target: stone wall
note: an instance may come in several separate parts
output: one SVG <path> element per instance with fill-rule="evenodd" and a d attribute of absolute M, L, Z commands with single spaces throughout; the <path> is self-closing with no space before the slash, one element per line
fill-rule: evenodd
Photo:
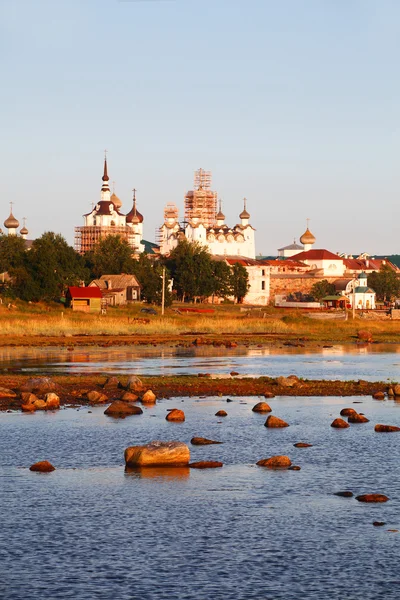
<path fill-rule="evenodd" d="M 320 281 L 326 280 L 330 283 L 332 283 L 338 279 L 337 277 L 316 276 L 311 274 L 298 275 L 284 274 L 271 274 L 270 279 L 270 301 L 274 302 L 275 295 L 281 295 L 286 296 L 292 293 L 299 292 L 306 294 L 310 292 L 313 285 Z"/>

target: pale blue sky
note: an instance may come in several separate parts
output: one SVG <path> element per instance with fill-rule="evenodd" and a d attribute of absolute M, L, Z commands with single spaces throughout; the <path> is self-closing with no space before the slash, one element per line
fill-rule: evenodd
<path fill-rule="evenodd" d="M 400 132 L 399 121 L 400 3 L 396 0 L 197 0 L 146 1 L 88 0 L 0 0 L 1 128 L 2 222 L 8 215 L 10 201 L 15 202 L 13 212 L 21 222 L 24 215 L 32 238 L 50 229 L 61 233 L 72 243 L 74 226 L 83 224 L 82 216 L 99 198 L 104 147 L 108 150 L 109 174 L 127 211 L 131 205 L 131 188 L 138 188 L 138 208 L 144 215 L 144 237 L 153 241 L 167 202 L 176 202 L 182 217 L 184 192 L 192 187 L 194 169 L 202 167 L 213 172 L 213 186 L 221 196 L 228 224 L 236 224 L 246 195 L 252 224 L 256 227 L 256 252 L 271 254 L 303 233 L 307 216 L 319 247 L 345 252 L 398 253 Z"/>

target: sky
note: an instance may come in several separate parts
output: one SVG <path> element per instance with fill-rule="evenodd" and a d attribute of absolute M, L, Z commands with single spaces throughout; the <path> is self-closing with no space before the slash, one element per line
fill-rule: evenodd
<path fill-rule="evenodd" d="M 154 241 L 156 229 L 162 224 L 165 203 L 176 203 L 182 219 L 184 193 L 193 187 L 193 173 L 200 167 L 213 172 L 213 188 L 222 200 L 228 226 L 237 224 L 245 196 L 251 224 L 256 228 L 256 254 L 272 255 L 305 232 L 307 217 L 318 247 L 336 252 L 382 254 L 400 253 L 399 226 L 400 88 L 400 3 L 396 0 L 200 0 L 0 0 L 0 171 L 2 179 L 1 222 L 8 216 L 11 201 L 16 218 L 26 217 L 30 239 L 49 231 L 60 233 L 73 245 L 75 226 L 83 225 L 83 216 L 99 200 L 104 150 L 108 151 L 109 175 L 127 213 L 132 206 L 132 187 L 137 189 L 138 210 L 144 215 L 144 238 Z"/>

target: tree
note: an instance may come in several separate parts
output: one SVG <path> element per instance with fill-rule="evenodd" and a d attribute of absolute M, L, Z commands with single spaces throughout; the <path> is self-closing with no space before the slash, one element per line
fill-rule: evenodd
<path fill-rule="evenodd" d="M 144 252 L 139 257 L 139 261 L 135 261 L 134 270 L 136 276 L 141 286 L 141 297 L 151 304 L 161 305 L 162 301 L 162 277 L 163 265 L 148 258 Z M 165 291 L 164 302 L 165 306 L 170 306 L 172 302 L 172 298 L 169 289 L 169 275 L 166 270 L 164 293 Z"/>
<path fill-rule="evenodd" d="M 69 245 L 61 235 L 51 232 L 47 232 L 34 241 L 30 250 L 25 253 L 23 264 L 9 272 L 13 279 L 13 288 L 17 296 L 23 300 L 59 300 L 65 289 L 69 286 L 78 284 L 88 276 L 88 272 L 85 268 L 82 257 Z"/>
<path fill-rule="evenodd" d="M 98 278 L 106 274 L 117 274 L 126 273 L 130 274 L 134 273 L 135 267 L 135 260 L 132 255 L 132 249 L 127 240 L 118 235 L 108 235 L 97 244 L 93 251 L 86 253 L 84 257 L 87 266 L 90 270 L 92 278 Z"/>
<path fill-rule="evenodd" d="M 310 291 L 310 295 L 316 300 L 320 300 L 326 296 L 332 295 L 336 295 L 336 292 L 334 284 L 330 283 L 325 279 L 324 280 L 314 283 Z"/>
<path fill-rule="evenodd" d="M 381 267 L 380 271 L 371 273 L 368 277 L 368 285 L 372 287 L 376 293 L 378 299 L 386 301 L 387 300 L 392 300 L 400 295 L 400 281 L 399 277 L 396 273 L 390 266 L 386 264 Z"/>
<path fill-rule="evenodd" d="M 20 267 L 24 264 L 24 260 L 26 251 L 24 240 L 20 237 L 15 235 L 0 235 L 0 272 L 2 273 L 10 271 L 11 269 Z"/>
<path fill-rule="evenodd" d="M 228 264 L 224 261 L 216 260 L 212 260 L 212 297 L 216 296 L 220 298 L 226 298 L 232 296 L 233 292 L 232 281 L 232 276 L 231 269 Z"/>
<path fill-rule="evenodd" d="M 233 295 L 237 303 L 242 303 L 244 298 L 248 291 L 250 286 L 248 282 L 248 273 L 245 267 L 238 262 L 233 265 L 231 272 L 231 282 Z"/>
<path fill-rule="evenodd" d="M 212 262 L 211 256 L 207 249 L 199 243 L 181 240 L 171 253 L 169 258 L 166 262 L 167 266 L 174 281 L 174 288 L 177 292 L 178 298 L 184 301 L 187 296 L 194 301 L 198 298 L 203 299 L 212 295 L 214 288 Z"/>

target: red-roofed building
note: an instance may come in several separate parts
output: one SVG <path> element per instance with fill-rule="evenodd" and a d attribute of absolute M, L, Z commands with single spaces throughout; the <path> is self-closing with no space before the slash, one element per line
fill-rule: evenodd
<path fill-rule="evenodd" d="M 97 287 L 69 287 L 66 294 L 66 305 L 76 311 L 96 313 L 101 311 L 102 299 L 102 291 Z"/>
<path fill-rule="evenodd" d="M 301 252 L 293 256 L 293 260 L 302 262 L 309 266 L 310 271 L 319 272 L 320 275 L 328 277 L 342 277 L 346 269 L 345 267 L 343 258 L 325 249 L 312 249 L 310 250 Z"/>

